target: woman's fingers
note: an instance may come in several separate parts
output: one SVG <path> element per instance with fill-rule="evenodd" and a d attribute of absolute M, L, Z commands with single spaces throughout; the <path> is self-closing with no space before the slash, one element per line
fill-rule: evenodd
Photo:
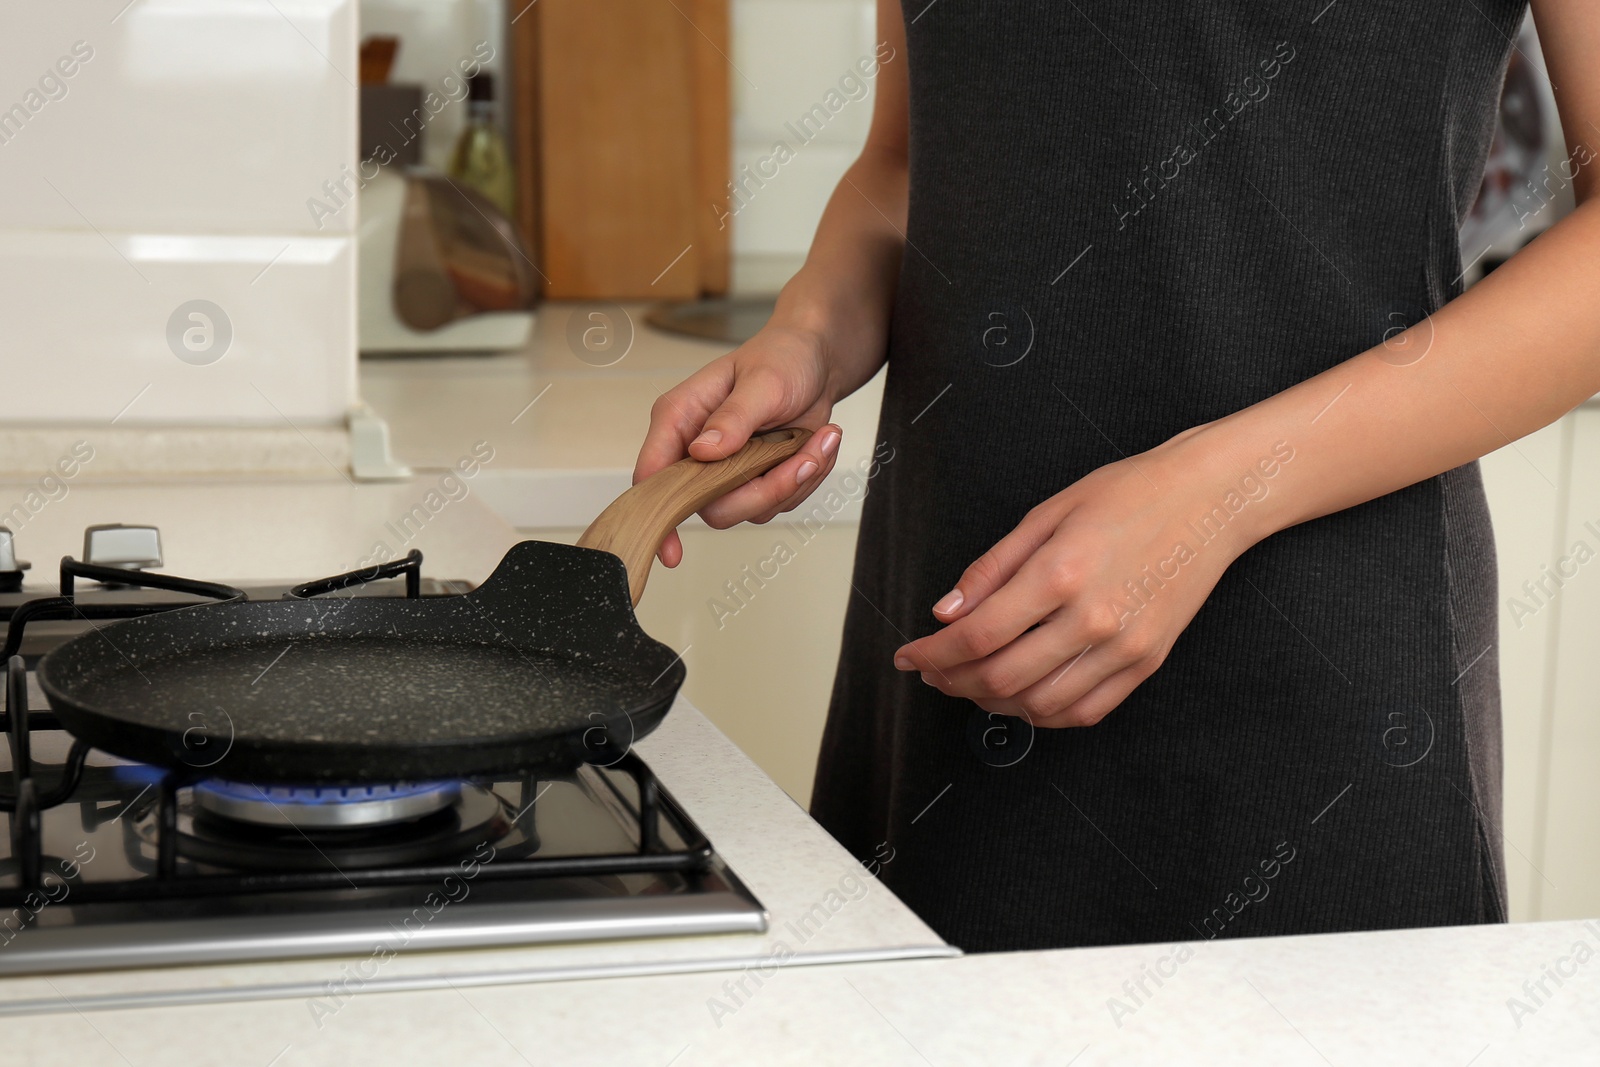
<path fill-rule="evenodd" d="M 751 373 L 735 378 L 731 362 L 718 361 L 660 397 L 652 409 L 650 426 L 633 472 L 634 485 L 686 456 L 705 462 L 720 460 L 743 447 L 756 429 L 781 421 L 782 388 L 777 375 Z M 773 470 L 714 502 L 703 514 L 713 526 L 729 526 L 775 508 L 782 501 L 795 495 L 795 485 L 809 481 L 836 452 L 839 438 L 837 426 L 813 436 L 801 451 Z M 656 556 L 668 567 L 676 566 L 682 559 L 682 541 L 674 531 L 663 540 Z"/>
<path fill-rule="evenodd" d="M 1049 680 L 1053 685 L 1072 671 L 1092 647 L 1078 636 L 1070 612 L 1061 612 L 989 656 L 936 671 L 923 672 L 921 679 L 947 695 L 979 701 L 1009 699 L 1022 693 L 1041 680 Z"/>
<path fill-rule="evenodd" d="M 701 515 L 708 525 L 718 529 L 727 528 L 744 521 L 763 523 L 797 506 L 815 490 L 832 470 L 837 460 L 843 430 L 835 424 L 828 424 L 813 434 L 799 452 L 768 472 L 720 498 L 702 510 Z M 663 541 L 657 554 L 664 566 L 675 567 L 681 562 L 683 551 L 681 539 L 676 531 L 671 531 Z"/>
<path fill-rule="evenodd" d="M 689 443 L 698 432 L 706 416 L 726 395 L 732 383 L 731 371 L 719 360 L 660 397 L 652 407 L 649 426 L 632 474 L 632 484 L 636 484 L 685 457 Z M 676 531 L 671 531 L 658 548 L 657 556 L 666 567 L 676 567 L 682 560 L 682 545 Z"/>
<path fill-rule="evenodd" d="M 678 531 L 674 530 L 668 533 L 657 552 L 657 558 L 666 566 L 670 568 L 676 567 L 683 559 L 683 547 Z"/>
<path fill-rule="evenodd" d="M 1042 717 L 1036 716 L 1031 720 L 1035 726 L 1043 728 L 1081 727 L 1094 725 L 1119 706 L 1138 685 L 1151 676 L 1160 664 L 1137 661 L 1103 679 L 1071 703 Z"/>
<path fill-rule="evenodd" d="M 933 613 L 941 622 L 950 623 L 968 615 L 997 590 L 1010 581 L 1017 571 L 1049 538 L 1060 521 L 1059 516 L 1051 517 L 1038 513 L 1032 512 L 1013 530 L 969 566 L 953 588 L 934 604 Z"/>
<path fill-rule="evenodd" d="M 688 455 L 688 446 L 699 432 L 707 417 L 728 395 L 733 383 L 732 365 L 719 359 L 659 397 L 651 409 L 649 426 L 634 469 L 632 483 L 636 484 Z"/>
<path fill-rule="evenodd" d="M 1062 609 L 1064 601 L 1055 584 L 1043 576 L 1049 568 L 1035 557 L 1034 562 L 1017 569 L 1011 580 L 981 602 L 968 614 L 935 633 L 904 645 L 895 654 L 895 666 L 902 670 L 914 670 L 937 673 L 993 654 L 1054 612 Z"/>
<path fill-rule="evenodd" d="M 837 460 L 843 430 L 834 423 L 819 428 L 797 453 L 765 474 L 723 496 L 702 510 L 701 515 L 713 528 L 726 528 L 742 521 L 765 522 L 799 504 L 818 486 Z"/>
<path fill-rule="evenodd" d="M 688 445 L 688 455 L 705 462 L 723 459 L 739 450 L 757 430 L 783 422 L 791 407 L 783 374 L 757 365 L 737 376 L 726 396 L 703 421 L 701 430 Z"/>
<path fill-rule="evenodd" d="M 820 352 L 806 333 L 770 327 L 732 353 L 716 360 L 662 396 L 652 408 L 650 426 L 634 469 L 635 484 L 687 456 L 702 462 L 716 462 L 737 453 L 759 430 L 786 425 L 819 427 L 831 409 Z M 768 518 L 797 504 L 826 475 L 836 457 L 840 431 L 832 426 L 822 426 L 797 455 L 708 505 L 700 514 L 710 525 L 720 528 L 762 516 Z M 682 558 L 682 540 L 673 532 L 664 538 L 656 553 L 665 566 L 675 566 Z"/>
<path fill-rule="evenodd" d="M 1112 650 L 1104 647 L 1086 646 L 1075 655 L 1053 665 L 1035 682 L 1010 696 L 980 698 L 973 701 L 986 711 L 1026 718 L 1034 726 L 1067 725 L 1053 722 L 1055 717 L 1127 667 L 1127 663 Z"/>
<path fill-rule="evenodd" d="M 763 525 L 780 514 L 793 510 L 813 494 L 836 466 L 843 430 L 830 424 L 816 433 L 797 457 L 800 461 L 793 472 L 796 482 L 789 495 L 776 505 L 748 521 Z M 777 486 L 781 489 L 784 482 L 780 476 Z"/>

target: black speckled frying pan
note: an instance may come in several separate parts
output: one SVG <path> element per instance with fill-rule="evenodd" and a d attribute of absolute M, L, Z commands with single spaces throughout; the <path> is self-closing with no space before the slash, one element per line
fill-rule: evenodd
<path fill-rule="evenodd" d="M 634 487 L 606 509 L 575 546 L 529 541 L 514 546 L 488 580 L 467 595 L 417 599 L 360 597 L 224 603 L 162 611 L 86 632 L 44 657 L 36 673 L 63 725 L 81 740 L 124 758 L 241 781 L 319 784 L 438 779 L 566 769 L 622 751 L 663 719 L 684 678 L 684 666 L 673 650 L 645 635 L 633 614 L 659 540 L 694 511 L 798 451 L 809 431 L 786 429 L 762 435 L 729 459 L 707 465 L 686 459 Z"/>

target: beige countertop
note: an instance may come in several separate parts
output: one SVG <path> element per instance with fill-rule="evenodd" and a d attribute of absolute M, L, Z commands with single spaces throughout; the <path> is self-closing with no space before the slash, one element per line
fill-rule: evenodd
<path fill-rule="evenodd" d="M 633 343 L 624 356 L 609 366 L 595 366 L 582 346 L 568 341 L 569 328 L 596 305 L 557 304 L 540 307 L 531 343 L 523 350 L 500 355 L 367 358 L 360 365 L 362 397 L 388 422 L 395 457 L 420 470 L 442 469 L 456 462 L 479 441 L 488 441 L 496 453 L 481 482 L 485 499 L 513 525 L 523 528 L 584 526 L 627 485 L 656 398 L 726 350 L 728 346 L 663 333 L 643 324 L 644 304 L 622 307 L 633 326 Z M 837 406 L 835 418 L 845 429 L 839 465 L 867 458 L 871 454 L 881 394 L 881 376 Z"/>
<path fill-rule="evenodd" d="M 1565 1065 L 1593 1064 L 1600 1044 L 1600 936 L 1593 925 L 1564 922 L 984 955 L 949 959 L 774 968 L 760 981 L 724 971 L 484 987 L 465 980 L 434 990 L 356 995 L 320 1027 L 302 998 L 5 1018 L 0 1053 L 2 1067 L 66 1067 L 103 1063 L 296 1067 L 460 1063 L 489 1067 L 559 1064 L 565 1067 L 684 1067 L 851 1064 L 897 1067 L 1260 1064 L 1316 1067 Z"/>

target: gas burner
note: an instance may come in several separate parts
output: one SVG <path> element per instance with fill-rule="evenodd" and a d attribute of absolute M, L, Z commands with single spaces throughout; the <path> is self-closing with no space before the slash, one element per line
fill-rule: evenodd
<path fill-rule="evenodd" d="M 357 786 L 305 786 L 261 785 L 215 780 L 198 783 L 193 789 L 197 808 L 208 814 L 257 825 L 306 829 L 337 829 L 367 827 L 410 821 L 447 808 L 460 797 L 462 785 L 458 782 L 407 783 Z"/>
<path fill-rule="evenodd" d="M 485 842 L 493 844 L 495 855 L 513 859 L 536 851 L 539 840 L 499 797 L 482 786 L 457 783 L 436 783 L 412 788 L 432 790 L 407 797 L 434 805 L 440 796 L 447 796 L 445 804 L 415 818 L 371 824 L 296 824 L 285 818 L 268 825 L 216 814 L 211 807 L 225 792 L 191 790 L 179 799 L 176 822 L 178 855 L 208 867 L 236 870 L 363 870 L 399 865 L 443 862 L 468 854 Z M 138 821 L 135 833 L 148 845 L 158 844 L 158 822 L 152 811 Z M 255 792 L 257 787 L 215 782 L 238 789 Z M 302 791 L 338 794 L 337 787 Z M 388 800 L 356 800 L 383 806 Z M 270 787 L 269 792 L 288 792 L 287 787 Z"/>

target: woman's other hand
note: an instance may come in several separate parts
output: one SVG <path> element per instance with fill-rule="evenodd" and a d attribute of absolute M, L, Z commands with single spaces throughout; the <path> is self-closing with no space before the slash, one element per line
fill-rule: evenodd
<path fill-rule="evenodd" d="M 1273 508 L 1266 503 L 1279 473 L 1295 456 L 1287 442 L 1229 459 L 1192 431 L 1153 451 L 1100 468 L 1029 512 L 1017 528 L 966 569 L 953 590 L 932 607 L 944 628 L 897 650 L 895 666 L 920 672 L 923 680 L 948 695 L 971 699 L 986 711 L 1023 717 L 1038 727 L 1092 726 L 1114 709 L 1160 665 L 1229 565 L 1273 528 Z"/>

